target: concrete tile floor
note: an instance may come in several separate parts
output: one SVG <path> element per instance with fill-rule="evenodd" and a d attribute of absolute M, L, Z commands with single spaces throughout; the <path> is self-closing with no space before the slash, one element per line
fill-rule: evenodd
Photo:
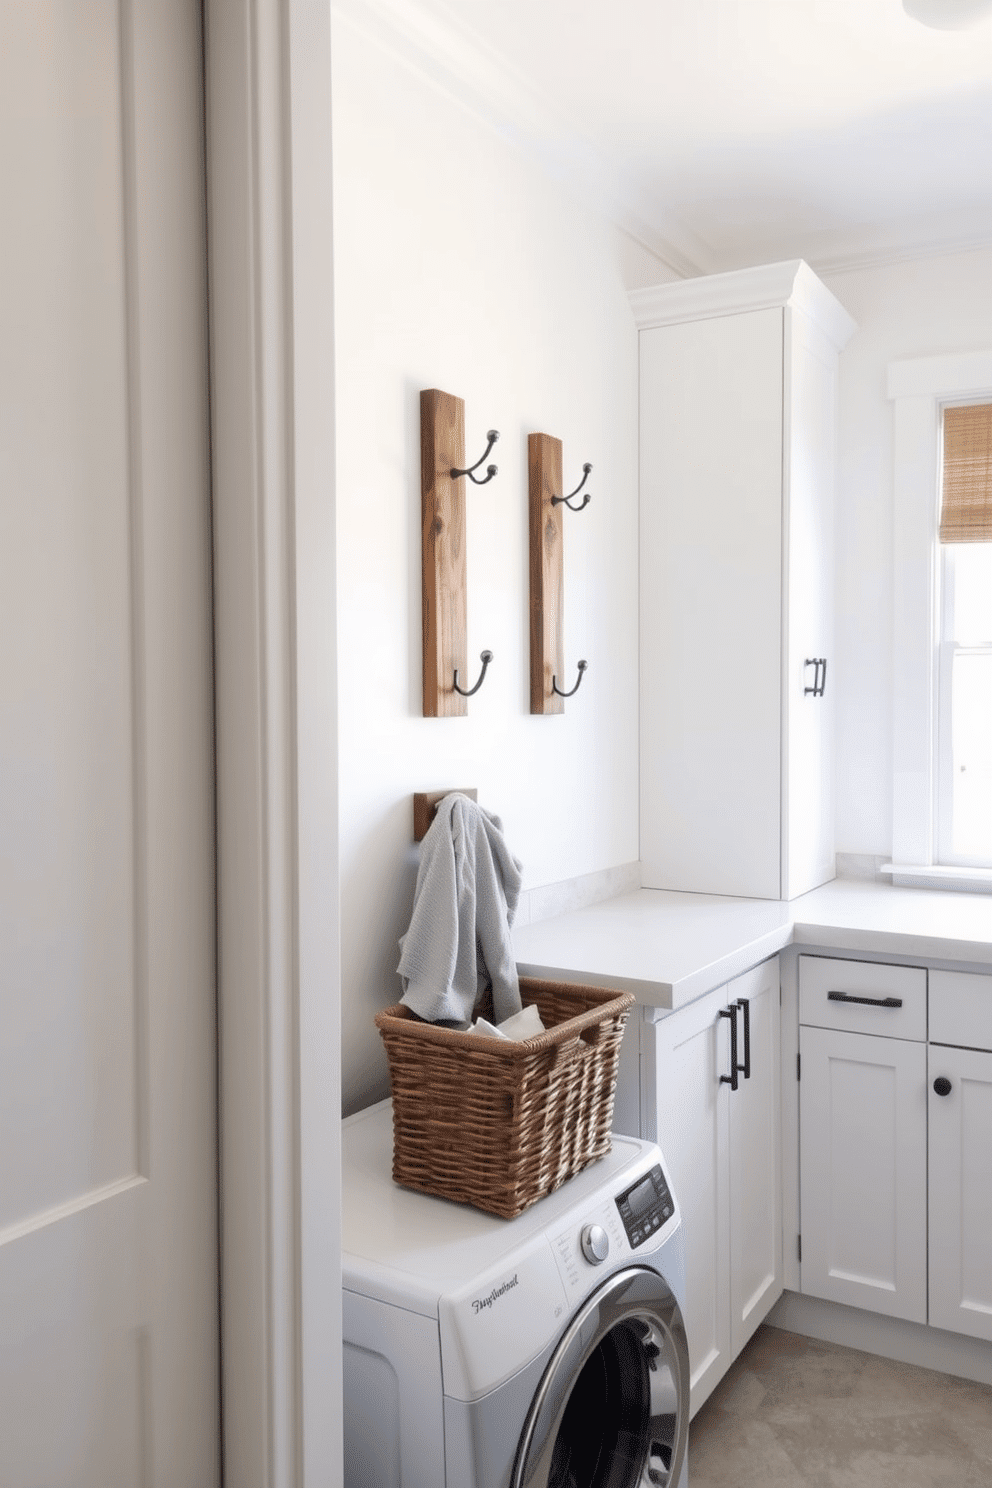
<path fill-rule="evenodd" d="M 831 1488 L 989 1488 L 992 1483 L 992 1388 L 763 1326 L 690 1424 L 689 1488 Z"/>

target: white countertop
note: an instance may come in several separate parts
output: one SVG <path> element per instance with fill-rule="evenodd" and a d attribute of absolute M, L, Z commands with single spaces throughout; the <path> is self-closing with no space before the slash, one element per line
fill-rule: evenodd
<path fill-rule="evenodd" d="M 865 951 L 932 961 L 992 965 L 992 895 L 907 889 L 861 880 L 836 880 L 792 901 L 767 901 L 642 889 L 555 918 L 519 927 L 512 933 L 519 973 L 587 984 L 614 985 L 630 991 L 644 1004 L 675 1009 L 733 978 L 789 944 Z"/>

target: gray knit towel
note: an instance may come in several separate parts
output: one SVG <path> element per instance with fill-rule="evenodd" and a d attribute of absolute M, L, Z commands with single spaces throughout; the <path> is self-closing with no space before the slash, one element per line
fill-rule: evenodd
<path fill-rule="evenodd" d="M 434 1022 L 469 1023 L 478 995 L 492 985 L 494 1021 L 498 1023 L 522 1009 L 510 931 L 519 901 L 522 867 L 510 852 L 503 835 L 501 820 L 461 794 L 451 794 L 440 801 L 434 820 L 423 840 L 410 926 L 400 941 L 401 954 L 398 970 L 403 986 L 402 1002 L 421 1017 Z"/>

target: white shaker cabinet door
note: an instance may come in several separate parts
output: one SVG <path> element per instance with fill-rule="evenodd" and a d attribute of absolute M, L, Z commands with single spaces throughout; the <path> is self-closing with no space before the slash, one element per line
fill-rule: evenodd
<path fill-rule="evenodd" d="M 655 1137 L 665 1155 L 682 1215 L 686 1256 L 686 1324 L 690 1356 L 692 1414 L 697 1411 L 782 1292 L 781 1179 L 779 1132 L 779 965 L 777 957 L 654 1025 L 653 1054 L 647 1061 L 645 1135 Z M 732 1080 L 732 1026 L 736 1028 L 737 1073 Z M 745 1003 L 750 1034 L 745 1050 Z"/>
<path fill-rule="evenodd" d="M 803 1026 L 800 1031 L 801 1074 L 800 1123 L 802 1242 L 801 1285 L 803 1293 L 922 1323 L 927 1321 L 927 1143 L 926 1046 L 921 1043 Z"/>
<path fill-rule="evenodd" d="M 929 1050 L 929 1194 L 930 1324 L 953 1331 L 992 1341 L 992 1053 L 967 1049 L 931 1046 Z"/>
<path fill-rule="evenodd" d="M 729 1071 L 729 1021 L 720 1014 L 727 1006 L 728 989 L 723 987 L 655 1026 L 653 1073 L 655 1086 L 653 1105 L 657 1113 L 656 1139 L 665 1156 L 682 1215 L 686 1260 L 686 1328 L 690 1355 L 691 1411 L 697 1411 L 731 1363 L 729 1278 L 730 1264 L 728 1086 L 719 1081 Z"/>
<path fill-rule="evenodd" d="M 783 643 L 782 898 L 791 899 L 834 877 L 834 625 L 833 604 L 837 349 L 825 333 L 806 316 L 791 309 L 786 312 L 785 356 L 786 360 L 785 496 L 783 503 L 784 599 L 785 634 Z"/>
<path fill-rule="evenodd" d="M 781 749 L 783 311 L 775 308 L 642 331 L 640 339 L 641 765 L 641 855 L 647 887 L 774 898 L 780 897 Z"/>
<path fill-rule="evenodd" d="M 736 1358 L 783 1291 L 781 1201 L 779 1079 L 780 1058 L 779 969 L 777 957 L 732 982 L 727 991 L 740 1008 L 739 1039 L 743 1034 L 745 1010 L 749 1029 L 748 1069 L 739 1072 L 738 1090 L 730 1095 L 731 1285 L 731 1352 Z M 738 1052 L 744 1059 L 743 1043 Z"/>

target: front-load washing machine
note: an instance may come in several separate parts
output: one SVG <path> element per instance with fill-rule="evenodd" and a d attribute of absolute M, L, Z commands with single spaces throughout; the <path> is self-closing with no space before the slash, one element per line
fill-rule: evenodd
<path fill-rule="evenodd" d="M 511 1222 L 400 1188 L 391 1181 L 392 1113 L 388 1100 L 343 1122 L 343 1283 L 345 1488 L 685 1488 L 690 1366 L 683 1322 L 684 1258 L 680 1216 L 659 1149 L 652 1143 L 615 1135 L 611 1152 Z"/>

